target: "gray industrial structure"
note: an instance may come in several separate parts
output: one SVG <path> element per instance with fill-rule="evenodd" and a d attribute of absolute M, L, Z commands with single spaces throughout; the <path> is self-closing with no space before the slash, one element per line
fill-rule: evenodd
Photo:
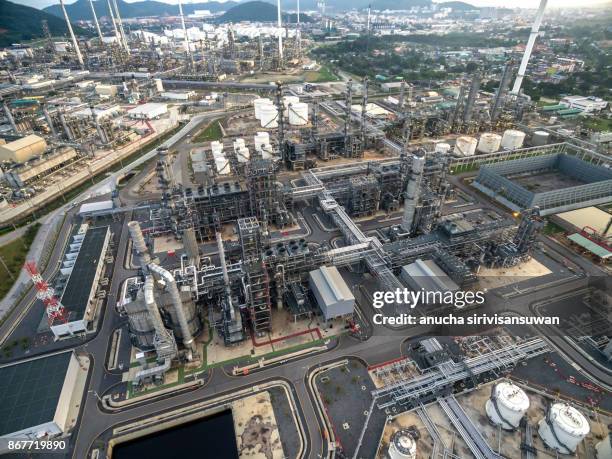
<path fill-rule="evenodd" d="M 520 210 L 528 208 L 539 207 L 541 215 L 552 214 L 609 202 L 612 192 L 612 173 L 610 169 L 594 165 L 576 157 L 565 154 L 549 154 L 530 158 L 513 160 L 481 167 L 474 183 L 476 188 L 514 210 Z M 540 177 L 544 174 L 556 174 L 561 175 L 565 182 L 551 190 L 536 191 L 539 185 L 530 185 L 531 189 L 522 186 L 514 179 L 520 179 L 526 177 Z"/>

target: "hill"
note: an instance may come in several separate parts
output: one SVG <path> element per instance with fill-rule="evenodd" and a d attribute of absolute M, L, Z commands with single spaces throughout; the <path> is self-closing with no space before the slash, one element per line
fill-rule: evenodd
<path fill-rule="evenodd" d="M 250 1 L 238 5 L 231 8 L 218 18 L 218 22 L 223 23 L 235 23 L 243 21 L 260 22 L 277 22 L 277 8 L 273 4 L 261 1 Z M 297 19 L 297 14 L 292 14 L 282 13 L 282 19 L 283 23 L 295 23 Z M 299 20 L 304 23 L 313 21 L 311 17 L 302 13 Z"/>
<path fill-rule="evenodd" d="M 178 6 L 175 4 L 170 4 L 153 0 L 147 0 L 130 3 L 121 0 L 117 0 L 118 7 L 122 18 L 128 18 L 154 16 L 162 16 L 167 15 L 174 16 L 178 15 Z M 212 1 L 204 3 L 189 3 L 183 2 L 183 11 L 185 15 L 191 14 L 196 10 L 208 10 L 214 13 L 228 10 L 233 6 L 237 5 L 237 2 L 231 1 L 223 3 Z M 89 0 L 77 0 L 76 2 L 65 6 L 71 21 L 86 20 L 93 20 Z M 109 15 L 107 0 L 94 0 L 94 7 L 98 18 Z M 43 11 L 59 17 L 63 17 L 60 5 L 56 4 L 44 8 Z"/>
<path fill-rule="evenodd" d="M 432 4 L 432 0 L 374 0 L 370 3 L 372 9 L 377 10 L 409 10 L 415 7 L 428 7 Z M 364 6 L 367 8 L 367 5 Z"/>
<path fill-rule="evenodd" d="M 42 37 L 44 36 L 42 28 L 42 20 L 47 20 L 50 32 L 54 36 L 63 36 L 69 34 L 64 19 L 55 16 L 34 8 L 10 2 L 6 0 L 0 0 L 0 46 L 8 46 L 12 44 Z M 73 25 L 74 34 L 84 34 L 89 35 L 89 33 Z"/>
<path fill-rule="evenodd" d="M 465 2 L 461 1 L 450 1 L 446 2 L 438 3 L 438 6 L 441 7 L 451 8 L 455 11 L 462 11 L 479 10 L 480 8 Z"/>

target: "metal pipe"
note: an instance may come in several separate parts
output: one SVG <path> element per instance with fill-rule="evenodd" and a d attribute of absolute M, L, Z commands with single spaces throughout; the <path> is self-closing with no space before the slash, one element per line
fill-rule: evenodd
<path fill-rule="evenodd" d="M 514 84 L 512 91 L 514 94 L 518 94 L 521 88 L 523 79 L 525 75 L 528 63 L 537 37 L 539 33 L 539 29 L 542 21 L 545 8 L 547 4 L 547 0 L 541 0 L 529 37 Z"/>
<path fill-rule="evenodd" d="M 77 57 L 77 59 L 82 69 L 84 69 L 84 63 L 82 55 L 75 36 L 65 7 L 64 0 L 60 0 L 60 4 L 66 21 L 67 26 Z"/>
<path fill-rule="evenodd" d="M 100 41 L 102 45 L 104 44 L 103 37 L 101 30 L 95 10 L 93 2 L 93 0 L 89 0 L 90 5 L 96 29 L 100 39 Z"/>
<path fill-rule="evenodd" d="M 163 323 L 159 309 L 154 296 L 154 279 L 152 275 L 147 275 L 143 287 L 144 299 L 146 308 L 157 336 L 163 336 L 168 333 Z"/>
<path fill-rule="evenodd" d="M 178 288 L 174 277 L 170 272 L 158 265 L 151 263 L 148 266 L 149 270 L 158 275 L 166 282 L 166 287 L 170 296 L 179 324 L 183 338 L 183 344 L 186 348 L 195 353 L 196 349 L 194 339 L 190 331 Z M 193 358 L 188 356 L 188 361 Z"/>

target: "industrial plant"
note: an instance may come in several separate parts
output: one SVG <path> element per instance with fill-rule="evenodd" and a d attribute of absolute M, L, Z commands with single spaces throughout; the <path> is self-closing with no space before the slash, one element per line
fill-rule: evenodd
<path fill-rule="evenodd" d="M 390 6 L 287 2 L 124 2 L 120 0 L 61 2 L 39 10 L 8 2 L 15 11 L 43 17 L 39 34 L 0 49 L 0 260 L 7 286 L 0 301 L 0 452 L 97 459 L 173 456 L 179 438 L 192 438 L 181 453 L 192 458 L 203 442 L 211 445 L 211 457 L 304 458 L 611 458 L 612 399 L 609 395 L 612 354 L 610 262 L 612 254 L 612 182 L 608 104 L 596 83 L 584 89 L 595 53 L 606 47 L 601 40 L 585 51 L 567 19 L 542 0 L 536 10 L 458 6 L 461 2 Z M 551 85 L 564 85 L 569 79 L 586 95 L 551 96 Z"/>

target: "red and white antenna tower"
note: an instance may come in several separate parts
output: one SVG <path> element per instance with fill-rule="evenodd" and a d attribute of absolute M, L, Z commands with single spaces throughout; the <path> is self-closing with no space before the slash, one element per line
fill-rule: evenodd
<path fill-rule="evenodd" d="M 56 321 L 67 322 L 67 316 L 65 308 L 60 302 L 55 295 L 54 289 L 44 280 L 38 270 L 34 261 L 29 261 L 24 264 L 24 270 L 29 274 L 32 281 L 37 292 L 36 296 L 44 303 L 49 324 L 49 325 L 53 325 Z"/>

